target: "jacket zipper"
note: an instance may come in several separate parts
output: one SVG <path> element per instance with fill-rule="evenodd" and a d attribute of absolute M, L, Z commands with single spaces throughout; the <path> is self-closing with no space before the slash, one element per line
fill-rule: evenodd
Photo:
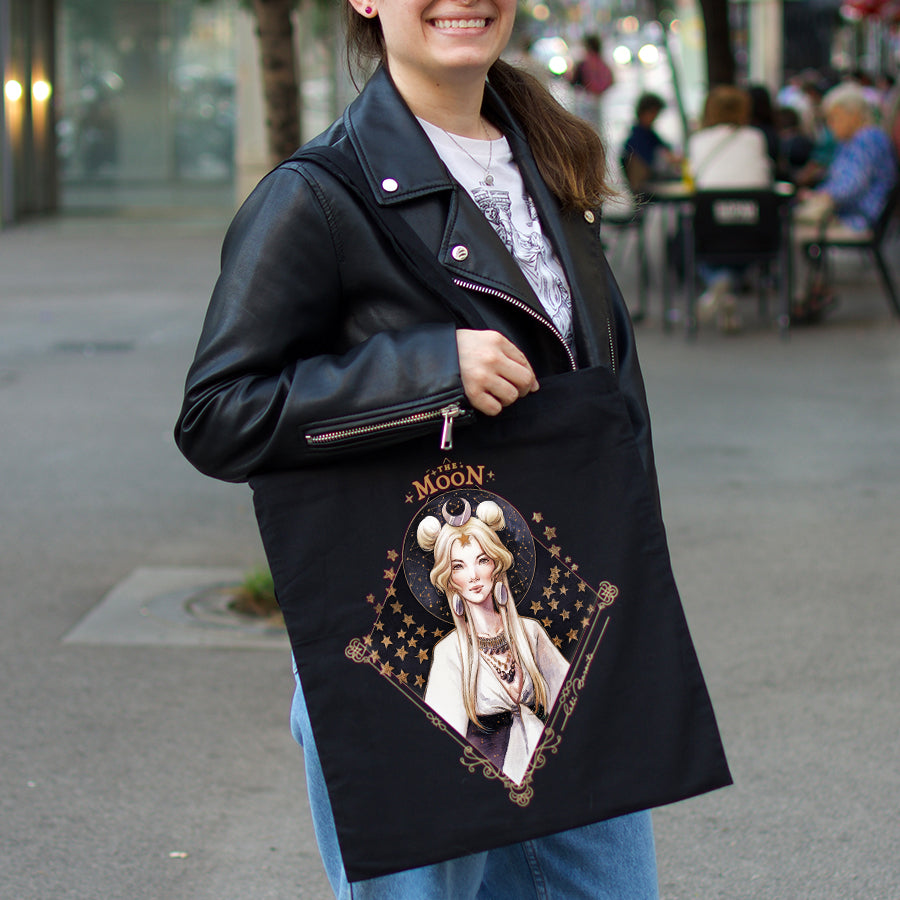
<path fill-rule="evenodd" d="M 577 364 L 571 350 L 562 335 L 552 322 L 542 316 L 530 306 L 517 298 L 507 293 L 466 280 L 457 277 L 453 279 L 455 284 L 462 289 L 478 292 L 500 299 L 512 305 L 527 314 L 550 330 L 559 341 L 565 351 L 572 371 L 577 370 Z"/>
<path fill-rule="evenodd" d="M 571 350 L 562 335 L 552 322 L 542 316 L 530 306 L 517 298 L 501 291 L 459 278 L 454 278 L 454 282 L 458 287 L 483 293 L 499 298 L 530 315 L 531 317 L 545 326 L 553 333 L 562 345 L 566 353 L 572 370 L 577 370 L 577 364 Z M 610 351 L 610 359 L 612 371 L 616 373 L 616 363 L 611 322 L 607 321 L 607 329 Z"/>
<path fill-rule="evenodd" d="M 440 408 L 407 415 L 399 418 L 317 434 L 306 434 L 305 438 L 309 446 L 319 446 L 381 433 L 393 429 L 427 422 L 444 418 L 441 434 L 440 449 L 448 450 L 453 448 L 453 421 L 462 414 L 462 409 L 458 403 L 452 403 Z"/>

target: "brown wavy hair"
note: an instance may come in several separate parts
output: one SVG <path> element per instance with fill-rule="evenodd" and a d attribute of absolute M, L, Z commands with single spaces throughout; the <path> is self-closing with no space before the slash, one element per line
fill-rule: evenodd
<path fill-rule="evenodd" d="M 489 70 L 488 81 L 522 127 L 541 175 L 564 209 L 583 211 L 595 208 L 614 194 L 606 179 L 606 151 L 600 137 L 588 123 L 564 109 L 534 76 L 502 60 L 497 60 Z M 345 32 L 350 73 L 370 71 L 372 62 L 386 63 L 386 50 L 378 17 L 367 18 L 357 13 L 347 1 L 343 0 Z"/>

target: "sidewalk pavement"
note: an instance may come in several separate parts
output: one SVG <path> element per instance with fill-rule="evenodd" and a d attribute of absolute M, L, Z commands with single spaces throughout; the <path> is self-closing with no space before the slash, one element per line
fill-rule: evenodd
<path fill-rule="evenodd" d="M 286 727 L 293 680 L 284 639 L 219 623 L 216 608 L 184 610 L 184 601 L 200 582 L 212 583 L 263 560 L 247 489 L 202 478 L 181 459 L 170 438 L 183 384 L 215 273 L 224 220 L 123 217 L 104 219 L 54 219 L 0 232 L 0 415 L 5 476 L 0 519 L 0 782 L 0 898 L 13 900 L 245 900 L 329 897 L 308 817 L 300 757 Z M 749 316 L 746 332 L 733 338 L 705 328 L 692 342 L 660 328 L 659 278 L 652 287 L 651 316 L 637 331 L 654 426 L 659 475 L 674 565 L 735 776 L 735 787 L 659 810 L 655 816 L 663 900 L 889 900 L 900 897 L 900 776 L 897 765 L 900 667 L 897 524 L 900 501 L 900 325 L 891 319 L 871 267 L 849 257 L 841 262 L 841 306 L 822 326 L 795 330 L 787 342 Z M 628 296 L 633 296 L 626 263 L 616 262 Z"/>

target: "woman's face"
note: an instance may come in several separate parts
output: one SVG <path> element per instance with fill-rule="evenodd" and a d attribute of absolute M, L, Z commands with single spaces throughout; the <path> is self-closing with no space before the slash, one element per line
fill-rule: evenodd
<path fill-rule="evenodd" d="M 397 86 L 413 86 L 424 78 L 432 87 L 465 77 L 482 79 L 508 43 L 515 15 L 516 0 L 370 0 L 351 0 L 357 11 L 364 11 L 368 4 L 376 11 L 381 23 L 387 54 L 388 67 Z"/>
<path fill-rule="evenodd" d="M 469 538 L 465 543 L 460 539 L 454 540 L 450 549 L 451 561 L 450 586 L 469 603 L 480 604 L 492 602 L 493 577 L 495 563 L 483 550 L 476 538 Z"/>
<path fill-rule="evenodd" d="M 829 109 L 826 115 L 826 122 L 835 139 L 839 142 L 845 142 L 851 139 L 864 123 L 862 117 L 854 111 L 835 105 Z"/>

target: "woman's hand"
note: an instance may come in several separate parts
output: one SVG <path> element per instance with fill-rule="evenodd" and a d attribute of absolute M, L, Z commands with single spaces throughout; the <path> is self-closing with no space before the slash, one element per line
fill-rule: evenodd
<path fill-rule="evenodd" d="M 456 332 L 460 371 L 465 395 L 473 407 L 480 412 L 493 416 L 518 399 L 540 388 L 535 375 L 526 357 L 512 342 L 496 331 L 460 329 Z"/>

